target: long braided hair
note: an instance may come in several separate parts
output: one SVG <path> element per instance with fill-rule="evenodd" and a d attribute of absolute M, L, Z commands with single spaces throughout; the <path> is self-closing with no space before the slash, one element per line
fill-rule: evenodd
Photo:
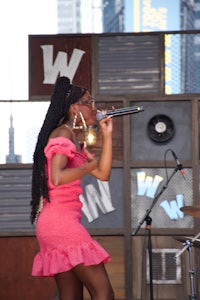
<path fill-rule="evenodd" d="M 49 136 L 54 129 L 64 122 L 68 120 L 68 112 L 71 104 L 75 103 L 86 93 L 87 89 L 82 87 L 71 85 L 68 77 L 59 77 L 56 82 L 53 93 L 47 113 L 40 131 L 38 137 L 33 157 L 32 178 L 32 197 L 31 204 L 32 208 L 31 213 L 31 223 L 34 223 L 39 207 L 41 197 L 45 198 L 46 200 L 50 202 L 47 182 L 46 165 L 46 158 L 44 153 L 44 149 L 48 141 Z"/>

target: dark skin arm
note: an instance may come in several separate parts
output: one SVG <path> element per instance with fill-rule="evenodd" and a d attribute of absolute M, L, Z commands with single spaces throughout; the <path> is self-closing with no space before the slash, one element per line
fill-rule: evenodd
<path fill-rule="evenodd" d="M 93 156 L 90 152 L 86 150 L 87 160 L 82 166 L 75 168 L 69 168 L 71 169 L 66 168 L 67 163 L 69 159 L 64 155 L 57 154 L 53 156 L 52 160 L 51 173 L 51 180 L 54 185 L 59 185 L 68 183 L 83 177 L 83 176 L 87 174 L 91 174 L 97 178 L 101 180 L 107 180 L 109 179 L 112 161 L 112 118 L 105 118 L 99 122 L 100 127 L 102 134 L 102 148 L 100 158 L 99 160 L 93 157 Z M 72 134 L 71 130 L 67 130 L 61 127 L 56 129 L 51 135 L 50 138 L 58 137 L 59 136 L 63 136 L 72 140 Z"/>

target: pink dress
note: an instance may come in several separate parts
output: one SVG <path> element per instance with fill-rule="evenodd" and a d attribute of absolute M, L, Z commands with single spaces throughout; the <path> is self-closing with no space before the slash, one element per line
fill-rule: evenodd
<path fill-rule="evenodd" d="M 37 222 L 36 229 L 36 234 L 40 249 L 34 259 L 32 271 L 32 276 L 54 276 L 55 274 L 67 271 L 80 264 L 84 264 L 86 266 L 95 265 L 102 262 L 106 263 L 110 260 L 110 256 L 89 234 L 85 228 L 80 222 L 81 218 L 81 212 L 82 204 L 79 197 L 82 192 L 81 183 L 80 179 L 70 183 L 58 186 L 54 186 L 50 181 L 51 163 L 52 156 L 57 153 L 66 155 L 68 158 L 67 168 L 72 168 L 82 166 L 86 159 L 84 152 L 84 148 L 81 152 L 76 151 L 76 147 L 69 139 L 62 137 L 50 139 L 45 149 L 45 154 L 47 159 L 49 195 L 50 197 L 50 203 L 44 200 L 44 205 Z"/>

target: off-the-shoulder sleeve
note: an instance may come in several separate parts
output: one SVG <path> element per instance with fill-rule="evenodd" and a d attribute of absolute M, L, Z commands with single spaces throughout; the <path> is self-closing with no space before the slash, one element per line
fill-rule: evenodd
<path fill-rule="evenodd" d="M 50 139 L 47 145 L 44 150 L 46 156 L 49 160 L 54 154 L 61 154 L 65 155 L 70 158 L 73 158 L 75 154 L 76 150 L 76 146 L 72 143 L 72 141 L 67 138 L 61 137 L 56 137 L 58 138 L 54 138 Z"/>

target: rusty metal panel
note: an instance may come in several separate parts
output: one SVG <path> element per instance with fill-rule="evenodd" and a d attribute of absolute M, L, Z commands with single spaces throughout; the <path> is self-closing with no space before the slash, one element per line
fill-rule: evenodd
<path fill-rule="evenodd" d="M 29 99 L 33 100 L 38 97 L 51 95 L 53 91 L 53 87 L 57 77 L 59 76 L 67 76 L 72 80 L 73 84 L 83 86 L 91 90 L 91 35 L 75 35 L 30 35 L 29 38 Z"/>
<path fill-rule="evenodd" d="M 160 40 L 159 35 L 155 34 L 156 35 L 137 35 L 129 34 L 121 35 L 113 35 L 99 36 L 98 49 L 98 56 L 99 60 L 98 65 L 98 89 L 99 94 L 116 94 L 120 95 L 133 94 L 160 93 L 160 89 Z"/>

